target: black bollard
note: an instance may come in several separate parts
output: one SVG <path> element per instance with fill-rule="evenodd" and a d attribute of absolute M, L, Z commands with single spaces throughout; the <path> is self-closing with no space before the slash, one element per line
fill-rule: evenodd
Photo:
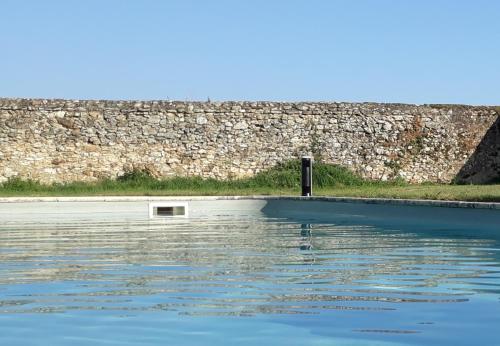
<path fill-rule="evenodd" d="M 313 158 L 309 156 L 303 156 L 301 162 L 302 177 L 301 181 L 302 191 L 302 196 L 312 196 L 312 168 Z"/>

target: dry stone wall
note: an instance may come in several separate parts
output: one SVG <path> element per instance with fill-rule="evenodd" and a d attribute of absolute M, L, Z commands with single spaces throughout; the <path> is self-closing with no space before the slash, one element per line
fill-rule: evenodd
<path fill-rule="evenodd" d="M 304 154 L 313 154 L 317 160 L 346 166 L 367 178 L 385 180 L 399 176 L 410 182 L 449 182 L 454 178 L 474 152 L 499 115 L 495 107 L 353 103 L 199 102 L 142 101 L 89 101 L 22 99 L 0 99 L 0 182 L 14 177 L 27 178 L 45 182 L 91 181 L 105 177 L 115 177 L 133 169 L 145 169 L 158 177 L 179 176 L 199 176 L 225 179 L 248 176 Z"/>

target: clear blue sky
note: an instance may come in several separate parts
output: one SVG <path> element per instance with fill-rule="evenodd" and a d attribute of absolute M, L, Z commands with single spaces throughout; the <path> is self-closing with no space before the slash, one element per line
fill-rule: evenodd
<path fill-rule="evenodd" d="M 492 0 L 301 0 L 134 0 L 0 0 L 0 97 L 25 97 L 99 99 L 144 99 L 211 100 L 346 101 L 364 101 L 422 103 L 500 104 L 500 1 Z"/>

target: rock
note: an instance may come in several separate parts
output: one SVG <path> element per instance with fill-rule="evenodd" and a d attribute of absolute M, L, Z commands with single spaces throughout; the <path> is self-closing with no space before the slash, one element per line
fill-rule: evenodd
<path fill-rule="evenodd" d="M 246 122 L 242 121 L 243 122 L 238 122 L 234 125 L 234 129 L 237 130 L 241 130 L 246 129 L 248 128 L 248 124 Z"/>
<path fill-rule="evenodd" d="M 207 118 L 206 118 L 203 116 L 198 116 L 196 119 L 196 123 L 200 125 L 203 125 L 207 123 L 208 122 Z"/>

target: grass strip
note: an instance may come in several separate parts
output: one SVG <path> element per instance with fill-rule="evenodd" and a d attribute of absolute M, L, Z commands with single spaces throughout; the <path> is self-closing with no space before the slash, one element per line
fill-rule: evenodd
<path fill-rule="evenodd" d="M 6 197 L 13 196 L 96 196 L 103 195 L 158 196 L 253 195 L 300 195 L 300 161 L 295 160 L 287 162 L 248 178 L 224 180 L 208 179 L 197 177 L 177 177 L 157 179 L 147 172 L 143 171 L 134 171 L 128 172 L 116 179 L 104 179 L 94 182 L 79 182 L 44 184 L 32 180 L 12 179 L 0 184 L 0 196 Z M 500 202 L 500 185 L 467 185 L 445 184 L 409 184 L 399 179 L 388 181 L 377 181 L 364 179 L 358 175 L 343 167 L 335 165 L 320 163 L 316 163 L 313 170 L 313 191 L 315 195 L 326 196 L 421 199 Z"/>

